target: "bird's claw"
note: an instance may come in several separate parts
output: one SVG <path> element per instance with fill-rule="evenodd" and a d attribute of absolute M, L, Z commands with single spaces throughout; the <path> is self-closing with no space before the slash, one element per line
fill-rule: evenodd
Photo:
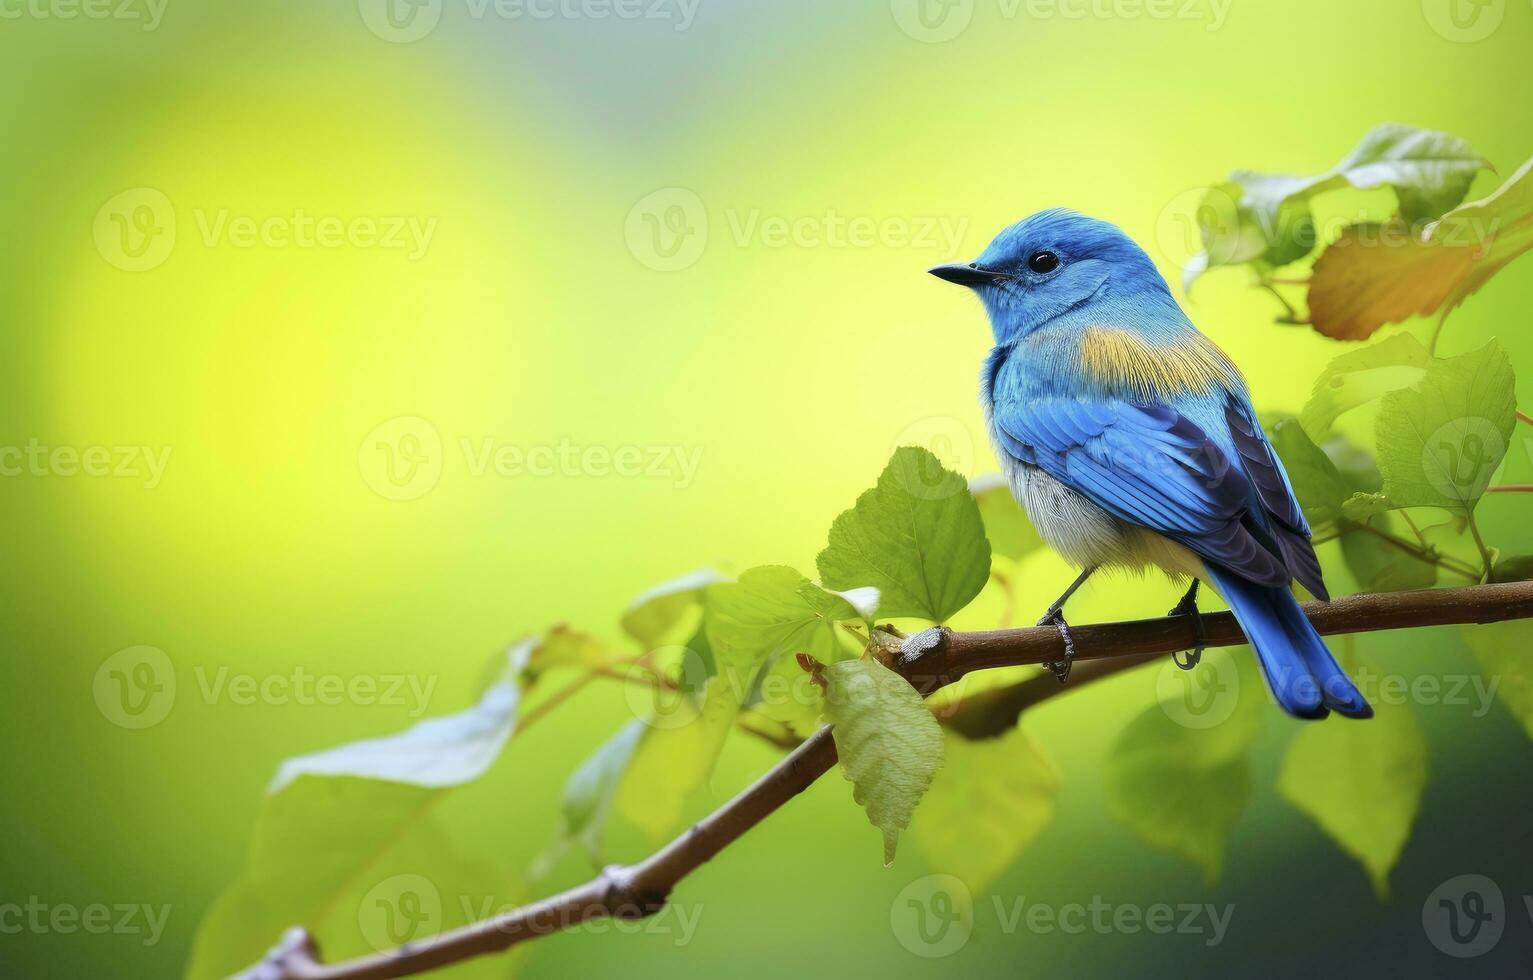
<path fill-rule="evenodd" d="M 1059 632 L 1065 648 L 1065 658 L 1060 661 L 1044 664 L 1062 684 L 1066 682 L 1071 672 L 1075 655 L 1074 641 L 1067 622 L 1061 610 L 1057 608 L 1053 608 L 1039 621 L 1038 626 L 1053 625 Z"/>
<path fill-rule="evenodd" d="M 1169 617 L 1193 616 L 1196 640 L 1194 648 L 1189 651 L 1173 652 L 1172 658 L 1177 667 L 1185 671 L 1190 671 L 1198 666 L 1206 649 L 1206 634 L 1202 616 L 1196 601 L 1197 584 L 1195 584 L 1176 606 L 1167 613 Z M 1183 653 L 1187 659 L 1182 659 Z"/>

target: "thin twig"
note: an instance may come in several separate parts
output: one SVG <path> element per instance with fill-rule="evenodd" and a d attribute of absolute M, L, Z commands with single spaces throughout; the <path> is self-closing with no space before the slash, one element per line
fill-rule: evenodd
<path fill-rule="evenodd" d="M 1488 493 L 1533 493 L 1533 484 L 1507 484 L 1489 487 L 1485 492 Z"/>
<path fill-rule="evenodd" d="M 1406 540 L 1377 528 L 1366 522 L 1350 522 L 1353 527 L 1370 534 L 1392 545 L 1408 555 L 1421 561 L 1453 572 L 1472 582 L 1479 582 L 1482 578 L 1481 573 L 1468 565 L 1444 555 L 1417 546 Z"/>
<path fill-rule="evenodd" d="M 822 728 L 751 786 L 648 859 L 630 868 L 609 868 L 601 877 L 539 902 L 381 954 L 330 965 L 322 964 L 316 944 L 303 928 L 291 930 L 263 962 L 242 975 L 247 980 L 381 980 L 412 975 L 494 952 L 601 917 L 639 918 L 659 912 L 678 883 L 829 771 L 838 759 L 830 728 Z M 1445 590 L 1359 595 L 1328 603 L 1308 602 L 1304 610 L 1319 631 L 1328 635 L 1533 618 L 1533 582 Z M 920 660 L 899 670 L 917 689 L 929 694 L 976 670 L 1059 661 L 1065 651 L 1058 630 L 1046 627 L 966 633 L 939 630 Z M 1155 656 L 1191 648 L 1198 638 L 1189 616 L 1074 627 L 1078 663 L 1073 678 L 1105 676 L 1140 664 Z M 1239 624 L 1228 612 L 1203 616 L 1204 638 L 1209 648 L 1245 643 Z M 1000 715 L 1035 705 L 1069 690 L 1046 677 L 1047 683 L 1019 686 Z M 984 734 L 986 724 L 976 717 L 973 730 Z"/>

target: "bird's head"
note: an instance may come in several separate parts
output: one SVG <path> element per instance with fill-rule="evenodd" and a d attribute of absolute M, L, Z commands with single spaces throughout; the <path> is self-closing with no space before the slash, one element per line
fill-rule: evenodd
<path fill-rule="evenodd" d="M 983 301 L 990 317 L 997 343 L 1004 344 L 1018 340 L 1057 317 L 1090 303 L 1128 300 L 1136 295 L 1174 302 L 1164 280 L 1142 248 L 1112 224 L 1063 209 L 1038 212 L 1001 232 L 974 263 L 937 266 L 931 273 L 947 281 L 973 288 Z"/>

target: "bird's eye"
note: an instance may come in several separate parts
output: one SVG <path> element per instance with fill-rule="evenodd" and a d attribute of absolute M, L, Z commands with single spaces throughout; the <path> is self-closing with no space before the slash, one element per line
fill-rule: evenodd
<path fill-rule="evenodd" d="M 1040 251 L 1033 254 L 1028 261 L 1028 266 L 1031 271 L 1041 275 L 1050 273 L 1059 267 L 1060 261 L 1057 255 L 1050 251 Z"/>

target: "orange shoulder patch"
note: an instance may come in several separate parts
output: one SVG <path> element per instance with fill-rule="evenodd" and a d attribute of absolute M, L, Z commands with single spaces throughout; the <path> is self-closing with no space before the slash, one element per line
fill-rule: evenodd
<path fill-rule="evenodd" d="M 1081 367 L 1085 376 L 1112 388 L 1147 397 L 1164 397 L 1181 393 L 1204 394 L 1218 387 L 1236 389 L 1242 385 L 1241 375 L 1232 363 L 1210 340 L 1196 332 L 1189 333 L 1186 338 L 1170 344 L 1156 344 L 1131 331 L 1107 326 L 1092 326 L 1085 331 L 1081 344 Z"/>

